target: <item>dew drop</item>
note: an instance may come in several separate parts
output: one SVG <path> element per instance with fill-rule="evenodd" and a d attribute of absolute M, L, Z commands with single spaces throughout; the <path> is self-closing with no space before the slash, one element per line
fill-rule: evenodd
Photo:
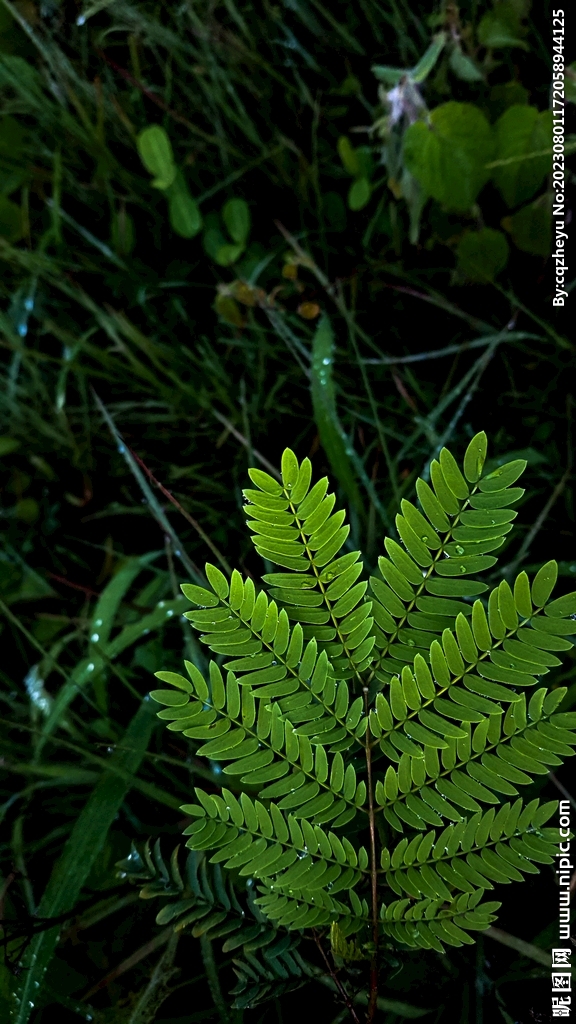
<path fill-rule="evenodd" d="M 158 608 L 163 608 L 165 605 L 165 601 L 159 601 L 157 605 Z"/>
<path fill-rule="evenodd" d="M 99 638 L 99 634 L 97 633 L 93 633 L 91 636 L 91 642 L 95 643 L 98 642 Z"/>
<path fill-rule="evenodd" d="M 168 617 L 172 617 L 174 614 L 174 610 L 172 609 L 168 609 L 166 612 L 166 616 Z"/>
<path fill-rule="evenodd" d="M 87 671 L 90 672 L 94 671 L 95 666 L 94 663 L 89 663 L 87 667 Z"/>
<path fill-rule="evenodd" d="M 322 361 L 323 365 L 329 365 L 331 364 L 331 360 L 329 357 L 325 357 Z"/>
<path fill-rule="evenodd" d="M 461 573 L 465 573 L 466 571 L 466 567 L 465 565 L 461 565 L 459 566 L 459 570 Z"/>
<path fill-rule="evenodd" d="M 412 639 L 408 639 L 407 644 L 412 647 L 416 645 Z"/>
<path fill-rule="evenodd" d="M 76 24 L 80 27 L 84 25 L 86 21 L 86 19 L 84 15 L 79 15 L 76 20 Z"/>
<path fill-rule="evenodd" d="M 422 535 L 421 540 L 425 543 L 427 543 L 429 539 L 428 535 Z"/>
<path fill-rule="evenodd" d="M 95 620 L 94 624 L 97 628 L 98 627 L 102 626 L 103 622 L 104 621 L 100 618 L 96 620 Z"/>
<path fill-rule="evenodd" d="M 125 446 L 121 444 L 119 444 L 117 449 L 120 454 L 125 454 L 126 450 Z"/>
<path fill-rule="evenodd" d="M 456 553 L 460 555 L 463 555 L 464 553 L 464 549 L 462 546 L 458 545 L 456 547 Z"/>

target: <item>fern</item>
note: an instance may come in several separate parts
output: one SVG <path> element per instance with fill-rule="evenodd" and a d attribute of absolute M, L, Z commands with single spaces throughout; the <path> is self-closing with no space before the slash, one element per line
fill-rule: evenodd
<path fill-rule="evenodd" d="M 235 996 L 233 1007 L 238 1008 L 256 1005 L 272 993 L 277 996 L 300 987 L 311 974 L 311 969 L 299 952 L 300 937 L 298 932 L 281 932 L 266 919 L 254 901 L 254 891 L 251 885 L 234 886 L 230 876 L 224 878 L 218 865 L 210 866 L 204 855 L 191 851 L 187 854 L 184 872 L 180 869 L 178 846 L 173 852 L 168 865 L 163 859 L 158 839 L 151 850 L 148 841 L 141 852 L 134 844 L 128 857 L 117 863 L 119 877 L 141 885 L 140 897 L 146 899 L 177 896 L 176 901 L 166 903 L 156 915 L 156 924 L 165 926 L 171 923 L 176 931 L 190 931 L 194 937 L 206 936 L 210 940 L 223 939 L 223 952 L 231 955 L 237 983 L 231 994 Z"/>
<path fill-rule="evenodd" d="M 267 593 L 234 569 L 229 580 L 214 566 L 206 565 L 207 588 L 183 584 L 183 593 L 196 608 L 185 614 L 215 656 L 206 675 L 186 661 L 187 676 L 161 671 L 156 677 L 170 688 L 151 691 L 169 728 L 199 743 L 197 753 L 223 765 L 221 792 L 195 791 L 196 801 L 181 808 L 189 817 L 187 845 L 217 879 L 252 886 L 252 912 L 280 945 L 311 928 L 330 934 L 335 957 L 372 960 L 370 1018 L 373 1012 L 379 944 L 390 942 L 438 950 L 473 942 L 474 933 L 490 926 L 501 903 L 484 898 L 495 885 L 519 880 L 552 862 L 556 831 L 545 827 L 557 804 L 521 800 L 520 789 L 562 762 L 576 743 L 576 715 L 556 711 L 567 690 L 542 684 L 573 644 L 576 593 L 552 599 L 558 566 L 551 560 L 530 580 L 525 572 L 491 587 L 474 576 L 495 566 L 517 514 L 511 507 L 525 492 L 516 484 L 526 464 L 517 459 L 485 474 L 486 436 L 481 432 L 469 443 L 461 468 L 447 448 L 430 464 L 430 483 L 416 482 L 417 505 L 403 499 L 396 521 L 398 539 L 386 538 L 377 574 L 367 577 L 359 551 L 344 551 L 349 530 L 324 477 L 313 485 L 311 463 L 284 451 L 280 483 L 261 470 L 251 469 L 245 509 L 257 552 L 279 569 L 262 577 Z M 219 910 L 201 917 L 215 930 L 231 928 L 238 903 L 220 898 Z M 197 922 L 197 891 L 161 918 Z M 261 961 L 244 972 L 244 1005 L 261 997 L 255 983 Z"/>

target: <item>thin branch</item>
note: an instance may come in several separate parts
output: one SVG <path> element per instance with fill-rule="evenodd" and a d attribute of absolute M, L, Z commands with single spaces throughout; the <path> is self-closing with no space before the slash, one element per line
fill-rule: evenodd
<path fill-rule="evenodd" d="M 526 536 L 515 559 L 503 569 L 503 575 L 510 575 L 524 560 L 537 534 L 544 524 L 553 506 L 563 492 L 572 473 L 574 459 L 572 433 L 572 414 L 573 398 L 569 393 L 566 400 L 567 441 L 566 470 Z"/>
<path fill-rule="evenodd" d="M 171 502 L 193 527 L 215 556 L 226 571 L 230 574 L 232 570 L 225 558 L 200 525 L 183 507 L 180 503 L 164 485 L 158 481 L 139 456 L 128 446 L 126 446 L 128 450 L 141 468 L 142 468 L 148 477 L 158 488 L 167 499 Z"/>
<path fill-rule="evenodd" d="M 557 778 L 553 772 L 549 772 L 549 778 L 566 799 L 568 799 L 576 811 L 576 800 Z"/>
<path fill-rule="evenodd" d="M 370 729 L 366 729 L 366 738 L 365 751 L 367 774 L 367 782 L 370 843 L 371 902 L 372 918 L 372 951 L 370 973 L 370 995 L 366 1020 L 366 1024 L 372 1024 L 376 1013 L 378 996 L 378 958 L 379 936 L 378 905 L 378 870 L 376 848 L 376 833 L 372 771 L 372 755 L 370 739 Z M 369 688 L 365 686 L 363 692 L 366 717 L 369 712 Z"/>
<path fill-rule="evenodd" d="M 382 1013 L 392 1013 L 408 1019 L 415 1019 L 426 1015 L 433 1012 L 433 1009 L 417 1007 L 399 1000 L 391 999 L 384 997 L 378 997 L 377 1004 L 377 1009 Z M 333 991 L 337 991 L 337 986 L 332 978 L 322 973 L 318 968 L 318 972 L 314 971 L 315 980 L 326 987 Z M 352 1001 L 355 1005 L 364 1006 L 368 1003 L 368 995 L 361 991 L 354 995 Z"/>
<path fill-rule="evenodd" d="M 384 283 L 383 287 L 395 291 L 406 294 L 432 305 L 467 322 L 474 329 L 484 332 L 491 329 L 491 325 L 467 313 L 448 301 L 444 297 L 433 292 L 429 293 L 421 292 L 412 287 L 401 285 L 396 285 L 388 283 Z"/>
<path fill-rule="evenodd" d="M 222 423 L 229 432 L 246 448 L 251 450 L 255 458 L 264 466 L 266 470 L 278 480 L 281 481 L 281 476 L 278 470 L 255 448 L 251 447 L 247 438 L 223 415 L 213 408 L 212 413 L 217 420 Z"/>
<path fill-rule="evenodd" d="M 505 567 L 502 571 L 503 575 L 511 575 L 516 569 L 524 560 L 536 536 L 546 521 L 554 505 L 563 492 L 570 477 L 572 472 L 572 467 L 568 466 L 537 518 L 528 532 L 517 554 L 516 558 Z"/>
<path fill-rule="evenodd" d="M 206 132 L 170 107 L 162 99 L 126 70 L 119 65 L 101 49 L 97 47 L 95 51 L 106 64 L 126 81 L 167 114 L 173 120 L 184 125 L 192 133 L 213 145 L 220 146 L 221 142 L 217 137 Z M 228 151 L 237 156 L 242 156 L 233 146 L 227 145 Z"/>
<path fill-rule="evenodd" d="M 355 1010 L 352 1002 L 341 982 L 336 972 L 330 962 L 322 946 L 319 937 L 313 928 L 313 937 L 323 959 L 330 977 L 334 985 L 344 1002 L 347 1009 L 355 1024 L 360 1024 L 359 1018 Z"/>
<path fill-rule="evenodd" d="M 96 403 L 116 442 L 119 453 L 123 456 L 147 500 L 154 516 L 166 535 L 168 535 L 174 548 L 174 553 L 180 560 L 191 577 L 199 584 L 203 584 L 202 574 L 186 553 L 178 536 L 155 497 L 133 456 L 127 447 L 112 418 L 96 392 L 92 389 Z"/>
<path fill-rule="evenodd" d="M 527 340 L 541 340 L 540 336 L 524 332 L 511 332 L 505 338 L 501 338 L 501 331 L 497 334 L 485 335 L 479 338 L 459 344 L 450 345 L 442 349 L 433 350 L 400 356 L 383 356 L 379 358 L 367 358 L 362 361 L 368 365 L 389 365 L 413 363 L 441 358 L 456 354 L 460 354 L 472 349 L 483 348 L 489 345 L 497 339 L 508 342 Z"/>

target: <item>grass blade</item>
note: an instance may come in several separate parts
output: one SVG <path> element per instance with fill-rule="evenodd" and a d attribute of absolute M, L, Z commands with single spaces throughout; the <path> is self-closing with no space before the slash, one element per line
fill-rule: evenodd
<path fill-rule="evenodd" d="M 38 909 L 38 917 L 55 917 L 72 910 L 93 865 L 102 849 L 109 829 L 132 784 L 132 779 L 138 770 L 148 745 L 155 722 L 154 710 L 149 700 L 145 700 L 140 706 L 125 732 L 123 742 L 111 757 L 111 766 L 123 770 L 124 778 L 111 769 L 104 772 L 78 818 L 61 856 L 54 868 Z M 23 970 L 17 995 L 18 1005 L 12 1024 L 27 1024 L 33 1009 L 37 991 L 55 951 L 61 927 L 56 927 L 41 933 L 34 938 L 23 958 Z"/>

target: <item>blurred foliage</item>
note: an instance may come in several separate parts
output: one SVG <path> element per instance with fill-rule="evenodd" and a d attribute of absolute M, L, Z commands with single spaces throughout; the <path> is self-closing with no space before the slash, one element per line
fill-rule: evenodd
<path fill-rule="evenodd" d="M 227 1019 L 218 979 L 233 972 L 201 938 L 170 939 L 115 873 L 113 864 L 151 834 L 170 851 L 183 825 L 178 807 L 205 773 L 190 744 L 149 729 L 140 705 L 155 670 L 202 657 L 180 615 L 178 581 L 195 578 L 205 557 L 260 574 L 262 566 L 243 537 L 240 491 L 248 465 L 276 464 L 285 443 L 313 458 L 315 474 L 330 469 L 355 512 L 350 543 L 377 559 L 376 539 L 433 454 L 449 439 L 464 444 L 482 425 L 498 451 L 528 459 L 522 533 L 504 570 L 534 567 L 563 545 L 561 573 L 575 576 L 571 395 L 574 351 L 567 320 L 550 308 L 547 108 L 551 70 L 549 4 L 527 6 L 524 0 L 437 5 L 399 0 L 323 3 L 319 0 L 187 0 L 179 5 L 105 0 L 1 0 L 0 7 L 0 426 L 2 667 L 2 899 L 6 961 L 0 969 L 0 1018 L 43 1024 L 48 1020 L 174 1024 Z M 546 870 L 516 901 L 502 927 L 535 943 L 532 960 L 491 940 L 445 958 L 392 950 L 381 1015 L 387 1024 L 428 1011 L 427 1020 L 529 1020 L 548 1009 L 549 975 L 536 956 L 554 941 L 556 889 Z M 316 982 L 243 1017 L 271 1022 L 309 1011 L 311 992 L 322 993 L 325 1021 L 335 1018 L 339 1004 Z M 18 961 L 29 939 L 53 957 L 41 989 L 22 1004 Z M 312 347 L 315 322 L 325 309 L 331 314 L 335 335 Z M 574 132 L 573 68 L 567 70 L 567 129 Z M 575 703 L 572 663 L 555 680 L 570 687 L 564 706 Z M 449 178 L 430 173 L 430 145 Z M 310 943 L 311 966 L 324 970 L 318 949 Z M 544 779 L 548 799 L 558 790 Z"/>

